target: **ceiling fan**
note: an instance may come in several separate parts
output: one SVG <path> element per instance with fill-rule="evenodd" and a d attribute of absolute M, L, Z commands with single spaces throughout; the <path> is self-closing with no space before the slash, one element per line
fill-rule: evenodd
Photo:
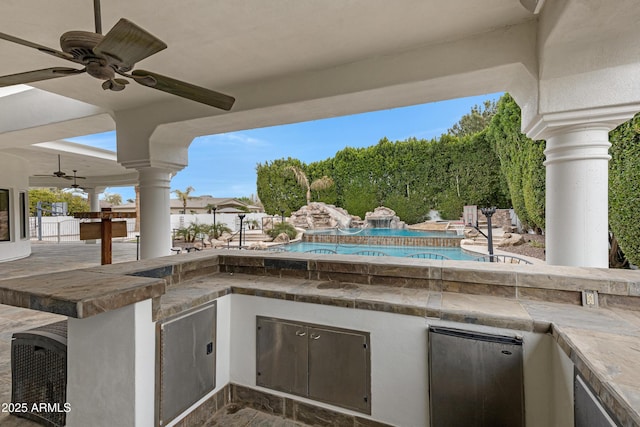
<path fill-rule="evenodd" d="M 78 184 L 77 183 L 77 179 L 87 179 L 84 177 L 80 177 L 76 175 L 77 171 L 78 170 L 73 170 L 73 184 L 70 186 L 75 190 L 84 191 L 84 189 Z"/>
<path fill-rule="evenodd" d="M 76 184 L 76 179 L 86 179 L 86 177 L 77 176 L 76 174 L 77 170 L 73 170 L 74 174 L 73 176 L 68 175 L 64 172 L 61 169 L 61 157 L 62 156 L 58 155 L 58 170 L 48 175 L 35 175 L 33 176 L 40 177 L 54 177 L 61 178 L 74 181 L 74 184 Z"/>
<path fill-rule="evenodd" d="M 84 31 L 67 31 L 60 38 L 61 51 L 0 32 L 0 38 L 15 43 L 39 50 L 44 53 L 82 65 L 82 69 L 59 67 L 48 68 L 4 76 L 0 76 L 0 87 L 23 84 L 83 73 L 87 73 L 93 77 L 103 80 L 102 86 L 103 90 L 122 91 L 130 81 L 115 76 L 125 77 L 142 85 L 224 110 L 230 110 L 235 101 L 233 97 L 149 71 L 133 69 L 138 62 L 168 47 L 165 43 L 148 32 L 125 18 L 121 18 L 107 34 L 102 35 L 100 0 L 94 0 L 95 33 Z"/>

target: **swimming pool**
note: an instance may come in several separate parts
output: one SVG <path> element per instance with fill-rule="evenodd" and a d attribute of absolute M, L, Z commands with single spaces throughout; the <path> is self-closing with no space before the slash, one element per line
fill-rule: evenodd
<path fill-rule="evenodd" d="M 382 255 L 400 257 L 406 257 L 414 254 L 427 252 L 439 254 L 452 260 L 462 260 L 466 261 L 475 260 L 476 256 L 471 255 L 463 250 L 459 247 L 445 247 L 403 246 L 373 245 L 365 245 L 359 244 L 353 245 L 298 242 L 278 247 L 287 251 L 296 252 L 320 251 L 325 250 L 329 253 L 346 254 L 355 254 L 360 251 L 361 253 L 357 255 Z"/>

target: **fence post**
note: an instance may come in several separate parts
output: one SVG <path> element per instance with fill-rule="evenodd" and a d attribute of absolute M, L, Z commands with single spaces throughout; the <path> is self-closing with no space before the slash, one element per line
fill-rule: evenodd
<path fill-rule="evenodd" d="M 36 205 L 37 215 L 37 230 L 38 240 L 42 242 L 42 208 L 41 201 L 38 201 Z"/>
<path fill-rule="evenodd" d="M 57 224 L 57 243 L 60 243 L 61 241 L 61 224 L 59 221 L 55 224 Z"/>

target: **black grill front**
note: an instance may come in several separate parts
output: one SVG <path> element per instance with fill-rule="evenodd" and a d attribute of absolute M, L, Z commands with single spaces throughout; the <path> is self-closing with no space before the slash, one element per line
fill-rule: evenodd
<path fill-rule="evenodd" d="M 14 415 L 26 418 L 47 426 L 55 427 L 64 426 L 66 421 L 65 405 L 66 401 L 67 367 L 67 321 L 62 321 L 25 331 L 13 334 L 12 345 L 12 400 L 14 411 Z"/>

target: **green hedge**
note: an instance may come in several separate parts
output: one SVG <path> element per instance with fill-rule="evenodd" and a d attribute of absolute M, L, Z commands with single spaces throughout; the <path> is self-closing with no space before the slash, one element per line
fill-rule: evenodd
<path fill-rule="evenodd" d="M 640 265 L 640 129 L 640 115 L 636 115 L 634 119 L 621 125 L 610 133 L 610 141 L 612 145 L 610 152 L 612 157 L 609 170 L 609 216 L 610 226 L 618 241 L 620 247 L 630 262 L 636 265 Z"/>

